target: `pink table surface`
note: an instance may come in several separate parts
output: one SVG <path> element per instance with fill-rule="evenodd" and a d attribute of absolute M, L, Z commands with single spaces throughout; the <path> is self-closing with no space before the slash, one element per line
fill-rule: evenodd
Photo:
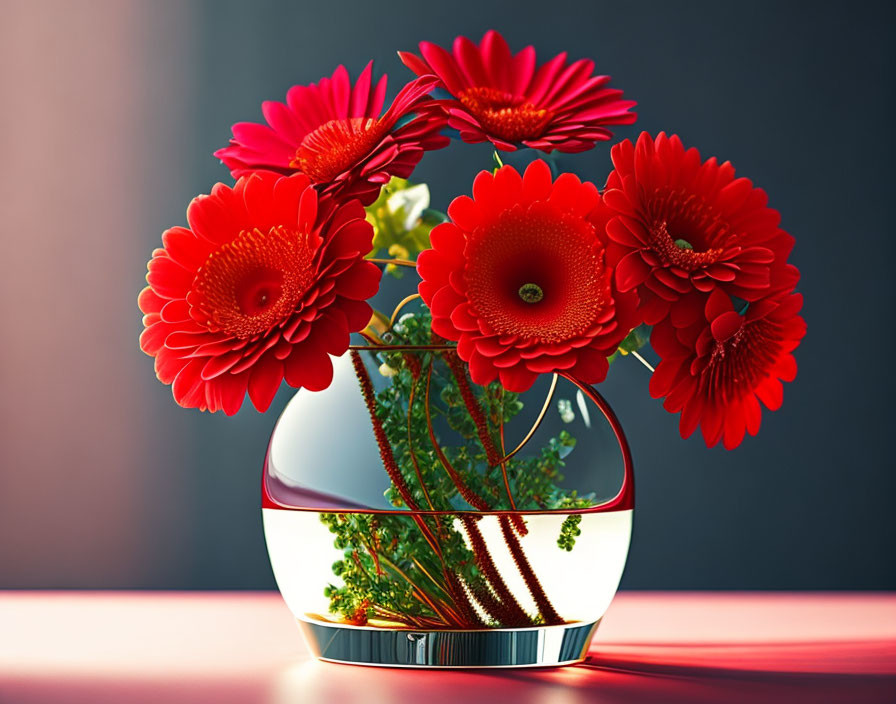
<path fill-rule="evenodd" d="M 423 704 L 542 704 L 640 702 L 896 702 L 896 594 L 622 593 L 616 598 L 596 635 L 586 662 L 572 667 L 519 670 L 428 671 L 373 668 L 322 663 L 311 659 L 291 616 L 276 593 L 0 592 L 0 703 L 25 704 L 36 702 L 101 704 L 105 702 L 171 704 L 190 702 L 289 704 L 419 702 Z"/>

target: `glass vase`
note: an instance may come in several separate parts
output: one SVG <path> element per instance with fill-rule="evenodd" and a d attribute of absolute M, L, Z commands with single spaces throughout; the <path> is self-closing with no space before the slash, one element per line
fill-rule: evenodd
<path fill-rule="evenodd" d="M 334 360 L 334 383 L 322 393 L 299 390 L 281 415 L 271 438 L 263 473 L 262 500 L 265 536 L 276 581 L 313 654 L 320 659 L 358 664 L 412 667 L 513 667 L 559 665 L 581 661 L 619 583 L 629 548 L 634 494 L 630 453 L 615 415 L 600 394 L 572 377 L 547 374 L 524 394 L 511 393 L 496 382 L 483 387 L 471 382 L 466 366 L 450 346 L 436 344 L 399 347 L 366 345 Z"/>

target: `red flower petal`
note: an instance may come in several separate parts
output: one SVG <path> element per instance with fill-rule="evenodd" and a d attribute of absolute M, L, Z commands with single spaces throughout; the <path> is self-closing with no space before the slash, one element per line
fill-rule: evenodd
<path fill-rule="evenodd" d="M 771 411 L 775 411 L 779 409 L 783 402 L 783 386 L 777 379 L 769 378 L 756 388 L 756 394 L 765 406 Z"/>
<path fill-rule="evenodd" d="M 550 168 L 547 163 L 542 160 L 535 160 L 527 168 L 523 176 L 522 191 L 521 197 L 524 202 L 530 203 L 547 199 L 550 195 L 552 188 L 552 177 Z"/>
<path fill-rule="evenodd" d="M 718 342 L 725 342 L 735 335 L 743 326 L 743 318 L 737 313 L 732 311 L 723 314 L 713 320 L 711 324 L 711 328 L 713 336 Z"/>
<path fill-rule="evenodd" d="M 529 370 L 526 365 L 518 364 L 519 365 L 499 370 L 500 383 L 510 392 L 521 393 L 530 389 L 538 377 L 537 373 Z"/>
<path fill-rule="evenodd" d="M 448 211 L 449 217 L 461 228 L 465 230 L 471 230 L 478 226 L 481 221 L 481 216 L 477 207 L 472 199 L 466 196 L 461 196 L 454 199 L 450 205 Z"/>
<path fill-rule="evenodd" d="M 321 350 L 308 346 L 296 346 L 285 362 L 285 379 L 291 386 L 305 388 L 311 391 L 319 391 L 328 387 L 332 381 L 333 371 L 332 363 L 329 356 Z"/>
<path fill-rule="evenodd" d="M 651 270 L 640 255 L 639 251 L 632 251 L 623 258 L 616 266 L 615 275 L 616 284 L 621 291 L 628 291 L 640 285 L 650 274 Z"/>
<path fill-rule="evenodd" d="M 148 322 L 144 320 L 145 329 L 141 332 L 139 343 L 142 351 L 150 355 L 155 355 L 163 346 L 169 330 L 168 326 L 160 322 Z"/>
<path fill-rule="evenodd" d="M 351 267 L 341 274 L 339 281 L 339 292 L 343 297 L 359 300 L 367 300 L 377 293 L 381 277 L 381 270 L 374 263 L 359 260 Z"/>
<path fill-rule="evenodd" d="M 498 374 L 498 370 L 489 362 L 487 358 L 475 351 L 464 361 L 468 362 L 471 378 L 475 383 L 484 386 L 494 381 Z M 461 347 L 459 345 L 458 352 L 460 354 Z M 435 320 L 433 327 L 435 330 Z"/>
<path fill-rule="evenodd" d="M 248 383 L 248 394 L 255 408 L 260 412 L 266 412 L 283 381 L 284 373 L 283 363 L 273 355 L 267 355 L 261 359 L 257 365 L 251 370 Z"/>

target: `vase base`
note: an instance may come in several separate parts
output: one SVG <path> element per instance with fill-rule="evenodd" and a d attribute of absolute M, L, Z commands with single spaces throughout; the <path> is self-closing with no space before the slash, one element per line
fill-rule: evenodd
<path fill-rule="evenodd" d="M 335 623 L 309 618 L 302 618 L 297 620 L 313 655 L 319 659 L 334 662 L 374 666 L 420 668 L 474 668 L 545 667 L 571 664 L 583 661 L 600 620 L 588 623 L 578 622 L 554 626 L 508 629 L 456 630 L 415 630 L 357 626 Z"/>

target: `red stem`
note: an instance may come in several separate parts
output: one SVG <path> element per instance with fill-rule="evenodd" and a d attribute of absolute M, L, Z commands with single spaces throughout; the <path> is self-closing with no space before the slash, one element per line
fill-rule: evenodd
<path fill-rule="evenodd" d="M 477 565 L 491 585 L 501 603 L 501 620 L 510 626 L 530 625 L 532 621 L 514 598 L 494 564 L 483 538 L 474 519 L 469 516 L 460 516 L 470 539 Z M 351 350 L 352 361 L 371 420 L 384 467 L 407 507 L 412 511 L 419 510 L 407 484 L 399 469 L 381 421 L 377 416 L 375 393 L 367 371 L 357 351 Z M 546 623 L 551 625 L 564 623 L 549 601 L 523 551 L 513 527 L 523 522 L 520 515 L 501 515 L 499 519 L 503 535 L 516 565 L 524 579 Z M 427 373 L 425 408 L 430 439 L 440 461 L 464 499 L 472 506 L 481 511 L 490 511 L 488 503 L 466 485 L 447 459 L 435 436 L 430 409 L 430 389 L 433 369 L 431 365 Z M 487 457 L 495 457 L 494 467 L 501 460 L 488 433 L 484 416 L 466 380 L 466 372 L 456 359 L 448 362 L 457 380 L 469 413 L 473 418 Z M 445 571 L 446 576 L 463 618 L 475 623 L 481 621 L 466 598 L 458 598 L 464 591 Z M 415 516 L 415 521 L 434 550 L 439 553 L 438 542 L 423 520 Z M 481 596 L 493 608 L 497 607 L 486 595 Z"/>
<path fill-rule="evenodd" d="M 501 466 L 506 489 L 511 508 L 516 508 L 510 489 L 505 465 L 502 461 L 503 453 L 499 453 L 489 432 L 488 424 L 484 414 L 470 386 L 464 366 L 459 356 L 454 352 L 449 352 L 444 355 L 447 363 L 457 383 L 466 408 L 477 429 L 477 433 L 486 455 L 490 467 Z M 519 535 L 526 535 L 528 531 L 522 516 L 513 515 L 511 519 Z"/>
<path fill-rule="evenodd" d="M 445 575 L 450 593 L 454 599 L 455 604 L 460 612 L 460 615 L 468 621 L 468 627 L 482 627 L 485 625 L 470 602 L 465 591 L 456 574 L 446 570 Z"/>
<path fill-rule="evenodd" d="M 456 352 L 447 352 L 444 357 L 456 381 L 466 408 L 476 426 L 478 436 L 485 452 L 490 467 L 498 466 L 502 457 L 498 452 L 493 440 L 488 430 L 488 426 L 483 412 L 470 386 L 463 363 Z"/>
<path fill-rule="evenodd" d="M 483 608 L 499 625 L 506 626 L 508 622 L 507 610 L 502 603 L 491 591 L 484 580 L 470 586 L 471 593 Z"/>
<path fill-rule="evenodd" d="M 517 536 L 510 527 L 514 526 L 521 536 L 527 532 L 523 517 L 517 514 L 499 516 L 504 537 L 516 565 L 547 624 L 563 623 L 547 597 L 524 552 Z M 443 465 L 465 500 L 480 511 L 490 511 L 487 503 L 466 486 L 459 475 L 449 463 L 437 442 L 431 420 L 430 403 L 430 390 L 432 371 L 430 366 L 427 378 L 426 396 L 425 400 L 427 419 L 431 441 Z M 487 570 L 487 565 L 491 566 L 494 575 L 506 591 L 506 595 L 521 612 L 525 614 L 513 598 L 494 566 L 478 528 L 470 519 L 463 519 L 466 527 L 472 525 L 472 531 L 468 530 L 477 564 L 482 561 L 480 568 L 492 582 L 492 576 Z M 500 599 L 506 602 L 505 594 L 501 591 L 499 585 L 493 582 L 493 586 Z M 479 411 L 478 416 L 484 424 L 485 420 L 474 397 L 471 404 Z M 473 539 L 473 530 L 479 538 L 479 544 Z M 465 371 L 460 367 L 461 377 L 466 380 Z M 480 545 L 485 552 L 480 555 Z M 476 417 L 471 410 L 471 417 Z M 475 498 L 476 503 L 470 499 Z"/>
<path fill-rule="evenodd" d="M 453 467 L 442 450 L 435 435 L 430 409 L 431 387 L 433 369 L 430 365 L 427 374 L 425 397 L 425 408 L 429 437 L 438 458 L 461 495 L 467 503 L 480 511 L 490 511 L 489 504 L 465 484 L 459 474 Z"/>
<path fill-rule="evenodd" d="M 547 625 L 555 625 L 564 623 L 564 621 L 555 610 L 548 598 L 536 576 L 519 542 L 518 538 L 514 533 L 509 517 L 502 514 L 499 518 L 503 535 L 516 565 L 521 573 L 536 604 Z"/>
<path fill-rule="evenodd" d="M 357 351 L 351 350 L 351 355 L 353 366 L 361 388 L 363 398 L 368 409 L 383 464 L 389 476 L 407 507 L 412 511 L 419 510 L 407 484 L 399 469 L 381 421 L 376 413 L 376 399 L 374 390 L 365 366 Z M 481 623 L 472 607 L 466 600 L 465 593 L 461 589 L 452 594 L 456 601 L 456 606 L 461 609 L 463 616 L 468 618 L 469 623 L 460 623 L 463 628 Z M 413 515 L 413 519 L 436 554 L 442 559 L 442 552 L 438 541 L 421 516 Z M 420 476 L 421 486 L 423 482 Z"/>
<path fill-rule="evenodd" d="M 513 627 L 531 625 L 532 621 L 515 599 L 495 566 L 475 519 L 469 515 L 464 515 L 460 517 L 469 538 L 477 565 L 506 609 L 505 624 Z"/>
<path fill-rule="evenodd" d="M 363 397 L 368 409 L 383 464 L 391 480 L 405 504 L 410 510 L 418 510 L 414 499 L 397 465 L 389 442 L 381 422 L 376 413 L 376 402 L 374 390 L 365 366 L 358 352 L 353 350 L 350 354 L 356 375 L 359 381 Z"/>

